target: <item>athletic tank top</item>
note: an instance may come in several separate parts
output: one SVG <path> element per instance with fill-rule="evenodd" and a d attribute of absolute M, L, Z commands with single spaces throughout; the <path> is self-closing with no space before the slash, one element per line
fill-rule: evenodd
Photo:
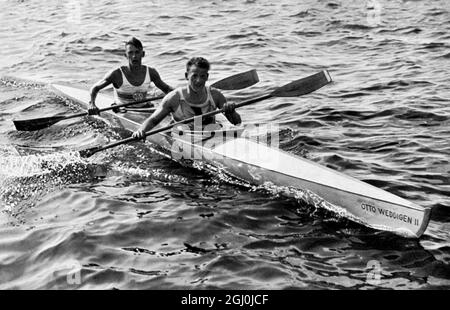
<path fill-rule="evenodd" d="M 151 91 L 153 88 L 151 85 L 151 80 L 148 66 L 146 69 L 146 73 L 144 81 L 141 85 L 137 86 L 132 85 L 128 80 L 125 75 L 121 67 L 120 66 L 120 71 L 122 75 L 122 85 L 118 89 L 114 88 L 114 97 L 117 104 L 131 103 L 131 102 L 143 100 L 149 96 Z M 151 105 L 150 101 L 149 103 L 143 103 L 131 106 L 134 107 L 145 107 Z"/>
<path fill-rule="evenodd" d="M 182 120 L 206 113 L 212 111 L 216 110 L 217 107 L 212 97 L 210 87 L 206 87 L 207 94 L 207 98 L 203 103 L 199 104 L 195 104 L 191 103 L 185 99 L 182 89 L 184 88 L 178 88 L 177 91 L 180 97 L 178 106 L 172 114 L 173 121 L 178 122 Z M 206 125 L 210 124 L 215 123 L 215 116 L 210 116 L 203 120 L 202 125 Z"/>

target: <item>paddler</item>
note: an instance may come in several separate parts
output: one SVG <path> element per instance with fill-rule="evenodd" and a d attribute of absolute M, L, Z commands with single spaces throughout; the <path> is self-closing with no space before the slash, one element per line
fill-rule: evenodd
<path fill-rule="evenodd" d="M 128 61 L 128 65 L 114 69 L 109 72 L 91 88 L 90 93 L 91 99 L 88 111 L 91 116 L 99 113 L 98 108 L 95 103 L 96 97 L 99 91 L 112 83 L 114 87 L 114 92 L 115 104 L 129 103 L 147 98 L 150 93 L 154 89 L 151 84 L 152 83 L 166 94 L 174 89 L 163 81 L 156 69 L 142 65 L 142 58 L 146 55 L 141 41 L 132 36 L 125 44 L 125 56 Z M 129 106 L 135 108 L 152 107 L 147 102 L 142 104 Z"/>
<path fill-rule="evenodd" d="M 232 124 L 236 125 L 241 123 L 241 117 L 235 110 L 235 104 L 227 103 L 226 99 L 222 93 L 217 89 L 205 85 L 209 76 L 210 64 L 205 58 L 199 57 L 194 57 L 187 62 L 185 76 L 188 85 L 176 89 L 167 94 L 153 114 L 143 122 L 139 129 L 133 133 L 133 138 L 145 138 L 144 133 L 150 130 L 161 122 L 167 116 L 171 114 L 173 121 L 177 122 L 218 109 L 224 109 L 225 116 Z M 202 120 L 202 127 L 215 123 L 215 117 L 213 116 Z"/>

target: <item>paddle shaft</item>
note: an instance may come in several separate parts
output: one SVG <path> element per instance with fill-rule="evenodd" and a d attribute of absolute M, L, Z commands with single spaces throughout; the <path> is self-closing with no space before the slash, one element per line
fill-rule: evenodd
<path fill-rule="evenodd" d="M 115 105 L 110 106 L 105 108 L 99 109 L 99 113 L 102 112 L 122 107 L 125 107 L 131 105 L 143 103 L 161 99 L 166 95 L 161 95 L 156 97 L 155 97 L 137 101 L 135 101 L 131 103 L 126 103 Z M 89 115 L 88 111 L 66 116 L 62 116 L 59 120 L 64 120 L 78 117 L 85 116 Z"/>
<path fill-rule="evenodd" d="M 125 107 L 124 112 L 129 112 L 146 113 L 152 113 L 157 109 L 155 108 L 126 108 Z"/>

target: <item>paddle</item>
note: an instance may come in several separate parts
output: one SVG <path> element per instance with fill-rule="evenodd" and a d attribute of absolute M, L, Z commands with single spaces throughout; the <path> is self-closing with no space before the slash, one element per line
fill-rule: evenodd
<path fill-rule="evenodd" d="M 147 113 L 152 113 L 157 109 L 153 107 L 154 108 L 126 108 L 125 110 L 126 112 L 130 112 Z"/>
<path fill-rule="evenodd" d="M 242 107 L 254 103 L 273 97 L 296 97 L 310 93 L 326 85 L 332 81 L 330 76 L 327 70 L 325 70 L 315 74 L 292 82 L 277 88 L 270 93 L 265 95 L 244 101 L 235 105 L 236 108 Z M 217 110 L 213 111 L 178 122 L 153 130 L 146 132 L 144 136 L 147 136 L 166 131 L 172 128 L 172 127 L 191 122 L 201 117 L 204 118 L 224 112 L 222 108 Z M 139 140 L 141 139 L 130 137 L 105 146 L 98 147 L 82 150 L 79 152 L 81 157 L 89 157 L 98 152 L 120 145 L 130 142 Z"/>
<path fill-rule="evenodd" d="M 33 131 L 47 128 L 60 121 L 89 115 L 87 111 L 71 115 L 53 116 L 40 118 L 20 120 L 12 120 L 17 130 L 22 131 Z M 212 84 L 212 87 L 224 90 L 239 90 L 253 85 L 259 81 L 256 71 L 255 69 L 236 74 L 218 81 Z M 161 95 L 156 97 L 123 104 L 116 105 L 101 109 L 98 111 L 101 112 L 111 110 L 117 108 L 148 102 L 164 98 L 165 95 Z"/>

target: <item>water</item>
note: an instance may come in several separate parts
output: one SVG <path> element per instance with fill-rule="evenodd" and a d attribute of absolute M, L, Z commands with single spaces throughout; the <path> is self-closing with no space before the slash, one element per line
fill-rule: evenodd
<path fill-rule="evenodd" d="M 450 55 L 450 10 L 448 1 L 272 1 L 89 1 L 3 1 L 0 16 L 0 68 L 2 75 L 0 86 L 0 288 L 40 289 L 279 289 L 294 288 L 373 289 L 382 288 L 407 289 L 450 288 L 450 194 L 450 120 L 448 67 Z M 239 92 L 225 92 L 230 101 L 256 96 L 271 88 L 327 68 L 335 83 L 302 98 L 274 98 L 239 110 L 247 124 L 274 122 L 280 126 L 280 148 L 356 177 L 433 210 L 430 224 L 421 240 L 411 240 L 366 228 L 301 200 L 287 198 L 272 190 L 255 188 L 179 164 L 157 154 L 142 144 L 123 146 L 99 154 L 88 160 L 79 158 L 76 151 L 128 136 L 96 119 L 82 118 L 62 122 L 39 132 L 16 132 L 11 119 L 77 112 L 76 106 L 52 93 L 45 84 L 66 82 L 86 89 L 111 69 L 124 63 L 123 43 L 131 34 L 142 40 L 147 54 L 143 62 L 156 68 L 170 85 L 182 85 L 186 59 L 201 55 L 212 61 L 211 81 L 255 67 L 261 80 L 257 85 Z"/>

